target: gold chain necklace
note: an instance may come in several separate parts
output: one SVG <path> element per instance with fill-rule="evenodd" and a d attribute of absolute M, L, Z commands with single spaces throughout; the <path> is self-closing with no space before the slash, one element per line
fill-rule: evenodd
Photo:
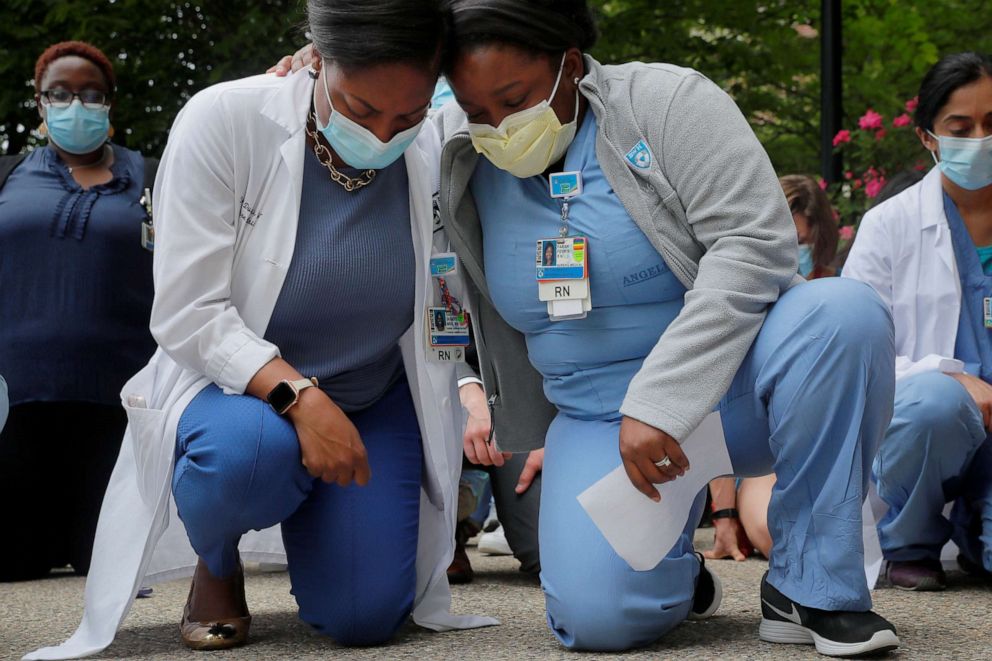
<path fill-rule="evenodd" d="M 345 175 L 335 168 L 332 161 L 333 157 L 330 151 L 321 141 L 317 133 L 310 125 L 316 126 L 315 113 L 311 110 L 308 115 L 307 122 L 305 128 L 307 134 L 313 142 L 313 150 L 319 162 L 329 170 L 331 180 L 339 184 L 348 192 L 353 192 L 366 186 L 372 182 L 376 175 L 376 169 L 367 169 L 361 176 L 353 178 Z"/>

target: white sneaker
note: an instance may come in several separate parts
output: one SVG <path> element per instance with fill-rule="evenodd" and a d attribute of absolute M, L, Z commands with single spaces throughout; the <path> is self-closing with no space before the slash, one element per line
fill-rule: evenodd
<path fill-rule="evenodd" d="M 502 556 L 511 555 L 513 554 L 507 542 L 503 528 L 500 526 L 493 531 L 482 534 L 478 543 L 478 551 L 489 555 Z"/>

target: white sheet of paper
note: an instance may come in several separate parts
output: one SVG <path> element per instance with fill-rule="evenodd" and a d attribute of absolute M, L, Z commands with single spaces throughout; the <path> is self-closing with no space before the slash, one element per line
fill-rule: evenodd
<path fill-rule="evenodd" d="M 876 526 L 876 519 L 874 508 L 876 501 L 880 502 L 873 484 L 869 483 L 869 491 L 864 501 L 862 510 L 863 524 L 863 537 L 864 565 L 867 583 L 869 590 L 875 589 L 882 567 L 883 558 Z"/>
<path fill-rule="evenodd" d="M 693 502 L 698 494 L 712 479 L 732 473 L 732 465 L 727 448 L 719 412 L 714 412 L 707 416 L 695 431 L 687 437 L 681 445 L 691 467 L 683 477 L 656 487 L 662 497 L 657 504 L 637 490 L 630 481 L 622 465 L 581 493 L 577 498 L 614 550 L 636 571 L 647 571 L 656 567 L 672 548 L 685 527 Z"/>

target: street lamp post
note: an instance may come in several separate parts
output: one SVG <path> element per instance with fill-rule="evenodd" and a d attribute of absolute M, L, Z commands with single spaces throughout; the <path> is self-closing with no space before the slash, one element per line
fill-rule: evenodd
<path fill-rule="evenodd" d="M 841 179 L 842 165 L 840 155 L 834 153 L 833 138 L 841 128 L 842 114 L 842 41 L 841 0 L 822 0 L 821 7 L 821 175 L 829 184 Z"/>

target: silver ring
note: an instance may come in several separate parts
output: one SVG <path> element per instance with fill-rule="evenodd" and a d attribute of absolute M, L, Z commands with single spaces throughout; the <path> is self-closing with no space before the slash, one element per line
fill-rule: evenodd
<path fill-rule="evenodd" d="M 660 468 L 666 468 L 672 465 L 671 459 L 667 456 L 654 464 Z"/>

